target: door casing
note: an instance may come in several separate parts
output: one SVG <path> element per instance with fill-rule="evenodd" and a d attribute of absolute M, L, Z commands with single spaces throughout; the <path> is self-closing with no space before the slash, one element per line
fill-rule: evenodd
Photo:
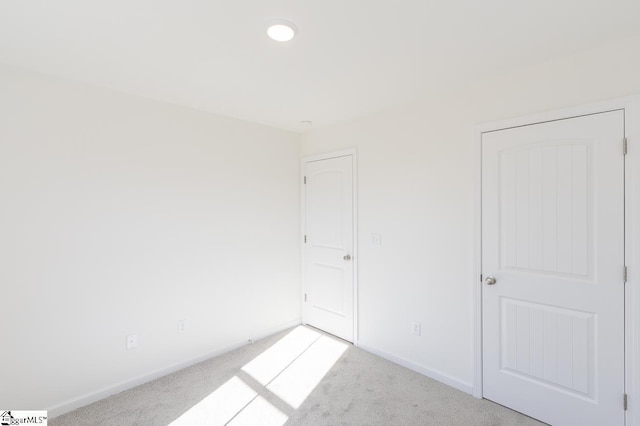
<path fill-rule="evenodd" d="M 474 163 L 473 181 L 474 235 L 474 258 L 473 275 L 471 279 L 473 291 L 473 397 L 483 398 L 482 385 L 482 296 L 481 292 L 482 254 L 481 210 L 482 204 L 481 190 L 482 186 L 482 134 L 486 132 L 615 110 L 623 110 L 625 119 L 625 136 L 628 141 L 628 150 L 625 160 L 625 263 L 628 269 L 627 281 L 625 285 L 625 392 L 628 396 L 628 409 L 625 413 L 626 426 L 640 426 L 640 288 L 640 245 L 640 95 L 634 96 L 511 119 L 486 123 L 475 126 L 472 144 Z M 624 149 L 620 141 L 620 150 Z"/>
<path fill-rule="evenodd" d="M 358 201 L 357 191 L 358 187 L 357 180 L 357 152 L 355 148 L 330 152 L 302 157 L 301 162 L 301 175 L 300 179 L 301 187 L 301 243 L 300 247 L 301 257 L 301 289 L 300 298 L 302 318 L 302 322 L 306 323 L 305 301 L 304 296 L 306 291 L 305 274 L 305 258 L 306 254 L 304 238 L 306 230 L 306 193 L 304 184 L 305 166 L 307 162 L 331 159 L 338 157 L 351 156 L 352 160 L 353 208 L 352 212 L 353 218 L 353 250 L 352 254 L 353 270 L 353 342 L 354 346 L 358 346 L 358 261 L 358 232 L 357 211 Z"/>

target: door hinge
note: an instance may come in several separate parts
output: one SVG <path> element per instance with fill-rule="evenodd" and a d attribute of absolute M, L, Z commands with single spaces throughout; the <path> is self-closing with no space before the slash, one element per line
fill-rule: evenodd
<path fill-rule="evenodd" d="M 304 243 L 307 243 L 307 237 L 308 236 L 304 235 Z"/>
<path fill-rule="evenodd" d="M 625 283 L 627 282 L 628 278 L 628 270 L 627 266 L 624 266 L 624 270 L 623 277 Z"/>
<path fill-rule="evenodd" d="M 304 301 L 307 302 L 307 295 L 305 292 L 304 297 Z"/>
<path fill-rule="evenodd" d="M 627 155 L 628 149 L 628 142 L 626 136 L 623 140 L 623 155 Z"/>
<path fill-rule="evenodd" d="M 483 281 L 482 276 L 482 274 L 480 274 L 480 282 L 482 282 Z"/>
<path fill-rule="evenodd" d="M 307 178 L 308 177 L 304 176 L 304 184 L 308 183 L 307 182 Z"/>
<path fill-rule="evenodd" d="M 623 397 L 623 404 L 625 412 L 627 409 L 628 411 L 628 395 L 625 393 Z"/>

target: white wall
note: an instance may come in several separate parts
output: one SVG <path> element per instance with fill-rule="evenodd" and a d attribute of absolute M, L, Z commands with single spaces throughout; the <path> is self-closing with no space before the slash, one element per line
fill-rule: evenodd
<path fill-rule="evenodd" d="M 2 298 L 0 372 L 0 402 L 13 409 L 53 409 L 54 414 L 126 386 L 132 380 L 234 346 L 300 321 L 299 291 L 299 135 L 74 83 L 53 79 L 0 66 L 0 281 Z M 139 348 L 125 351 L 125 335 L 138 333 Z M 177 335 L 177 320 L 188 319 L 188 333 Z"/>
<path fill-rule="evenodd" d="M 413 104 L 303 135 L 302 155 L 308 155 L 353 147 L 358 149 L 359 192 L 359 340 L 361 346 L 388 357 L 464 390 L 471 391 L 473 376 L 473 285 L 476 279 L 473 270 L 473 128 L 478 123 L 585 103 L 640 92 L 640 38 L 634 38 L 560 60 L 481 81 L 470 81 L 462 87 L 449 88 Z M 412 336 L 411 321 L 422 322 L 422 337 Z M 373 247 L 370 241 L 371 233 L 381 233 L 382 247 Z"/>

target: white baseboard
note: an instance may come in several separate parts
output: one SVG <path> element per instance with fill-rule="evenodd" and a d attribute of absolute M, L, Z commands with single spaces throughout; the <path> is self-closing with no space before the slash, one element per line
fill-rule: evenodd
<path fill-rule="evenodd" d="M 472 394 L 473 388 L 472 383 L 465 382 L 433 369 L 428 368 L 405 359 L 391 354 L 364 343 L 360 340 L 358 343 L 358 347 L 366 351 L 395 363 L 433 379 L 466 393 Z"/>
<path fill-rule="evenodd" d="M 195 357 L 142 375 L 132 379 L 118 383 L 48 408 L 48 416 L 50 419 L 121 392 L 135 387 L 183 369 L 243 346 L 249 343 L 249 340 L 258 340 L 301 324 L 301 319 L 296 319 L 278 326 L 263 330 L 247 338 L 230 343 L 224 346 Z"/>

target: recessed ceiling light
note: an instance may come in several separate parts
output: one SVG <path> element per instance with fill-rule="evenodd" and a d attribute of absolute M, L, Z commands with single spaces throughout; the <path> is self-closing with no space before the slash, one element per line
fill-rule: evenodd
<path fill-rule="evenodd" d="M 292 23 L 288 21 L 282 20 L 275 20 L 270 23 L 267 32 L 268 36 L 272 39 L 276 41 L 283 42 L 289 41 L 295 37 L 297 30 L 296 26 Z"/>
<path fill-rule="evenodd" d="M 300 123 L 304 126 L 310 126 L 312 123 L 312 121 L 304 120 L 306 121 L 301 121 Z"/>

